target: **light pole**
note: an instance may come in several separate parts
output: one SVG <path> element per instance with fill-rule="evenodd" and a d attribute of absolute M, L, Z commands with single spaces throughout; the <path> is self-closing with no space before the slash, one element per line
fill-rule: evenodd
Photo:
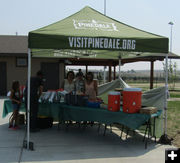
<path fill-rule="evenodd" d="M 170 52 L 172 52 L 172 29 L 174 24 L 171 20 L 168 24 L 171 26 L 171 29 L 170 32 L 171 30 L 170 35 Z"/>
<path fill-rule="evenodd" d="M 170 25 L 170 53 L 172 53 L 172 29 L 174 24 L 171 20 L 168 24 Z M 172 63 L 170 58 L 170 70 L 172 67 Z"/>
<path fill-rule="evenodd" d="M 172 29 L 174 24 L 171 20 L 168 24 L 170 25 L 170 53 L 172 53 Z M 172 68 L 171 58 L 170 61 L 170 68 Z"/>
<path fill-rule="evenodd" d="M 106 0 L 104 0 L 104 15 L 106 15 Z"/>

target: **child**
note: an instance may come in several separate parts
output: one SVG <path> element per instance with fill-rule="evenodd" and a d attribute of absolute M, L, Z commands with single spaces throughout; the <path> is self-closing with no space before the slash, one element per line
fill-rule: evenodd
<path fill-rule="evenodd" d="M 14 81 L 12 84 L 12 88 L 10 98 L 12 102 L 13 111 L 12 116 L 12 117 L 9 124 L 9 128 L 16 129 L 18 129 L 17 120 L 18 115 L 21 102 L 20 99 L 20 91 L 19 86 L 20 88 L 19 81 Z"/>

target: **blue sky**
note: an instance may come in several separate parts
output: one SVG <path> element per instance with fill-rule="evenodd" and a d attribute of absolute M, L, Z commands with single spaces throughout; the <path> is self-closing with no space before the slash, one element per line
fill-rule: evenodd
<path fill-rule="evenodd" d="M 102 13 L 104 13 L 104 0 L 44 0 L 0 0 L 1 3 L 0 8 L 0 35 L 15 35 L 17 31 L 19 35 L 28 35 L 28 32 L 37 29 L 55 22 L 60 20 L 78 11 L 84 7 L 89 6 Z M 180 0 L 106 0 L 106 15 L 115 19 L 122 22 L 140 29 L 160 35 L 170 37 L 170 25 L 167 24 L 171 21 L 174 23 L 173 28 L 173 37 L 172 46 L 173 52 L 180 55 L 180 13 L 179 8 L 180 4 Z M 141 62 L 134 64 L 126 64 L 123 69 L 149 69 L 149 63 L 145 64 Z M 155 69 L 162 68 L 162 62 L 156 62 Z M 180 61 L 176 60 L 178 64 L 178 69 L 180 69 Z"/>

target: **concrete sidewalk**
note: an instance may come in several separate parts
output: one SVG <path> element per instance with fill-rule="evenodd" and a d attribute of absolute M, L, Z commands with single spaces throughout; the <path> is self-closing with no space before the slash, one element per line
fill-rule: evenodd
<path fill-rule="evenodd" d="M 59 162 L 76 163 L 82 162 L 113 163 L 153 163 L 165 163 L 165 148 L 172 148 L 172 146 L 168 146 L 162 145 L 157 144 L 152 141 L 148 142 L 148 147 L 146 150 L 142 141 L 143 137 L 137 133 L 134 137 L 129 136 L 126 140 L 124 134 L 123 140 L 119 138 L 120 132 L 115 127 L 112 134 L 109 130 L 104 137 L 102 129 L 98 135 L 97 126 L 89 126 L 84 130 L 76 125 L 73 125 L 69 127 L 68 131 L 66 131 L 64 126 L 60 126 L 59 131 L 56 124 L 50 129 L 44 129 L 37 133 L 31 133 L 30 138 L 34 145 L 35 151 L 28 151 L 27 149 L 23 149 L 22 145 L 25 137 L 25 128 L 23 127 L 19 130 L 14 130 L 8 129 L 8 116 L 4 119 L 0 118 L 0 163 L 12 163 L 16 162 L 31 163 L 55 163 Z M 0 100 L 0 114 L 2 118 L 3 101 L 4 100 Z"/>

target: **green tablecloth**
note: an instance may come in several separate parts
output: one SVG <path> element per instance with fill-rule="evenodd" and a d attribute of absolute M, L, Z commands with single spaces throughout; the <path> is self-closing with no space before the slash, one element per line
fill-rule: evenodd
<path fill-rule="evenodd" d="M 61 118 L 62 120 L 62 110 L 60 106 L 62 105 L 59 103 L 39 103 L 39 110 L 38 115 L 40 116 L 44 116 L 51 117 L 55 120 L 59 120 Z M 11 101 L 9 100 L 5 100 L 4 103 L 3 109 L 3 113 L 2 117 L 4 118 L 8 115 L 7 114 L 13 111 Z M 20 111 L 25 112 L 26 110 L 24 103 L 23 102 L 20 108 Z"/>
<path fill-rule="evenodd" d="M 137 129 L 150 119 L 150 118 L 158 116 L 161 114 L 161 110 L 156 113 L 151 115 L 135 113 L 136 114 L 130 114 L 119 111 L 120 112 L 112 112 L 104 109 L 96 108 L 82 107 L 76 106 L 66 105 L 62 103 L 40 103 L 39 106 L 39 111 L 38 115 L 51 117 L 55 120 L 64 120 L 85 121 L 93 121 L 108 124 L 119 123 L 123 125 L 132 129 Z M 8 113 L 12 112 L 11 100 L 6 100 L 4 101 L 3 114 L 3 119 Z M 20 110 L 21 111 L 25 111 L 25 107 L 22 103 Z"/>
<path fill-rule="evenodd" d="M 98 108 L 94 108 L 82 107 L 67 105 L 62 104 L 61 106 L 63 109 L 63 120 L 85 121 L 94 121 L 107 124 L 119 123 L 128 127 L 132 129 L 137 129 L 143 124 L 148 121 L 151 117 L 159 116 L 161 113 L 161 111 L 159 111 L 155 114 L 150 115 L 144 114 L 134 113 L 136 114 L 130 114 L 119 111 L 120 112 L 113 112 L 106 110 Z"/>
<path fill-rule="evenodd" d="M 3 112 L 2 116 L 4 119 L 7 115 L 9 113 L 13 111 L 12 106 L 12 104 L 10 100 L 5 100 L 4 103 L 3 108 Z M 26 110 L 25 107 L 24 103 L 23 103 L 20 108 L 20 111 L 26 112 L 24 111 Z"/>

